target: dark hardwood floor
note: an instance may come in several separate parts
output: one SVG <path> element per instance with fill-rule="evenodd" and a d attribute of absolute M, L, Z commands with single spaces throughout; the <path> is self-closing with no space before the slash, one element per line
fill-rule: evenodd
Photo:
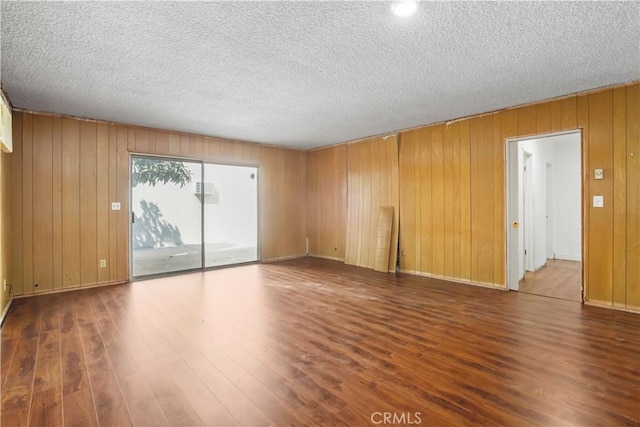
<path fill-rule="evenodd" d="M 520 293 L 491 290 L 406 275 L 383 274 L 324 260 L 307 258 L 273 264 L 253 265 L 122 285 L 15 300 L 2 331 L 2 426 L 100 425 L 104 426 L 149 425 L 382 425 L 381 421 L 437 426 L 450 425 L 550 426 L 563 425 L 637 425 L 640 421 L 640 315 Z"/>
<path fill-rule="evenodd" d="M 548 259 L 546 265 L 538 271 L 534 272 L 526 271 L 524 279 L 519 282 L 519 291 L 522 292 L 580 302 L 581 298 L 582 270 L 581 262 L 561 260 Z"/>

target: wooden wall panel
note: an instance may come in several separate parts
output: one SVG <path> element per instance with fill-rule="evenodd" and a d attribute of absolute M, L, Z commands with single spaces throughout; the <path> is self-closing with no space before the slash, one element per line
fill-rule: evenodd
<path fill-rule="evenodd" d="M 400 210 L 399 214 L 401 227 L 400 234 L 400 269 L 406 271 L 412 272 L 417 271 L 416 255 L 416 251 L 419 246 L 417 241 L 419 234 L 418 228 L 416 222 L 416 205 L 415 188 L 417 181 L 415 174 L 417 157 L 416 150 L 420 134 L 418 130 L 406 131 L 400 135 L 399 160 L 399 182 Z"/>
<path fill-rule="evenodd" d="M 345 255 L 345 263 L 374 269 L 375 259 L 375 252 L 379 207 L 384 206 L 394 206 L 394 217 L 392 235 L 392 243 L 389 264 L 389 271 L 395 271 L 397 256 L 399 195 L 397 182 L 398 170 L 397 136 L 392 136 L 373 138 L 347 144 L 346 150 L 347 156 L 348 203 L 347 210 L 347 245 Z"/>
<path fill-rule="evenodd" d="M 69 118 L 62 118 L 62 210 L 63 278 L 63 288 L 78 286 L 80 282 L 80 121 Z M 25 117 L 30 114 L 24 113 Z"/>
<path fill-rule="evenodd" d="M 98 260 L 97 255 L 97 195 L 96 191 L 97 185 L 97 123 L 92 121 L 81 121 L 80 126 L 80 231 L 80 285 L 89 285 L 97 283 Z"/>
<path fill-rule="evenodd" d="M 306 152 L 263 146 L 253 143 L 172 132 L 44 114 L 14 111 L 14 151 L 11 155 L 12 166 L 5 169 L 11 175 L 11 214 L 17 221 L 11 221 L 13 258 L 10 269 L 14 295 L 125 281 L 129 279 L 129 152 L 136 152 L 176 155 L 224 163 L 254 165 L 260 167 L 260 237 L 262 261 L 305 255 L 306 217 L 305 205 L 306 167 Z M 331 244 L 341 248 L 335 252 L 344 254 L 344 232 Z M 121 211 L 111 211 L 111 202 L 121 202 Z M 343 168 L 342 175 L 336 170 L 336 179 L 342 179 L 347 171 Z M 101 259 L 106 260 L 106 268 L 98 267 Z"/>
<path fill-rule="evenodd" d="M 121 202 L 121 210 L 116 212 L 116 260 L 111 259 L 109 263 L 115 262 L 117 274 L 114 281 L 123 281 L 129 279 L 129 230 L 130 226 L 129 189 L 129 160 L 128 145 L 129 133 L 126 126 L 116 125 L 112 131 L 115 131 L 116 155 L 116 200 L 111 201 Z"/>
<path fill-rule="evenodd" d="M 109 124 L 108 129 L 108 189 L 109 193 L 108 198 L 108 203 L 119 201 L 117 195 L 117 128 L 115 124 Z M 118 276 L 117 253 L 118 212 L 109 210 L 108 239 L 108 245 L 109 251 L 107 267 L 109 270 L 109 281 L 116 281 Z"/>
<path fill-rule="evenodd" d="M 106 266 L 102 267 L 98 264 L 97 277 L 97 283 L 106 283 L 110 281 L 109 267 L 111 263 L 109 258 L 110 254 L 109 247 L 110 203 L 109 198 L 110 194 L 109 183 L 109 124 L 102 122 L 97 123 L 96 162 L 96 212 L 97 216 L 96 221 L 97 251 L 96 256 L 97 260 L 105 260 Z"/>
<path fill-rule="evenodd" d="M 62 215 L 62 124 L 62 118 L 55 115 L 52 119 L 52 200 L 53 242 L 53 289 L 62 289 L 63 285 L 63 233 L 62 226 L 63 222 Z"/>
<path fill-rule="evenodd" d="M 626 291 L 625 287 L 626 275 L 626 222 L 627 186 L 626 167 L 615 167 L 613 171 L 613 205 L 613 250 L 612 257 L 613 261 L 612 298 L 613 304 L 618 307 L 624 307 L 626 300 Z M 620 87 L 613 90 L 613 160 L 615 165 L 625 165 L 627 153 L 626 128 L 626 88 Z"/>
<path fill-rule="evenodd" d="M 22 202 L 23 228 L 22 232 L 23 244 L 23 292 L 33 292 L 34 288 L 33 273 L 33 115 L 24 115 L 23 120 L 22 143 L 23 141 L 22 154 Z"/>
<path fill-rule="evenodd" d="M 304 205 L 306 185 L 306 153 L 295 150 L 287 150 L 274 147 L 262 146 L 261 151 L 262 162 L 260 169 L 260 207 L 261 259 L 265 261 L 269 261 L 305 255 L 306 251 L 305 236 L 306 238 Z"/>
<path fill-rule="evenodd" d="M 639 100 L 640 84 L 634 83 L 466 119 L 448 124 L 444 132 L 444 163 L 452 168 L 452 178 L 445 172 L 442 176 L 436 166 L 439 162 L 439 147 L 433 147 L 431 158 L 423 155 L 422 145 L 434 143 L 433 135 L 442 124 L 404 131 L 400 136 L 401 245 L 407 256 L 401 258 L 401 269 L 409 272 L 506 288 L 505 163 L 505 139 L 581 128 L 583 141 L 583 171 L 585 186 L 583 208 L 584 243 L 583 247 L 585 296 L 586 302 L 637 310 L 640 306 L 640 222 L 638 215 L 640 202 L 639 141 Z M 440 237 L 436 237 L 440 227 L 453 235 L 453 267 L 446 261 L 448 242 L 441 252 L 445 254 L 444 275 L 440 269 L 440 259 L 429 267 L 429 255 L 425 255 L 429 233 L 435 237 L 432 254 L 440 247 Z M 434 206 L 440 203 L 439 187 L 450 188 L 449 179 L 453 179 L 454 197 L 441 199 L 446 212 L 453 212 L 453 223 L 434 212 Z M 592 195 L 605 195 L 605 208 L 591 208 Z M 592 178 L 594 167 L 605 169 L 605 180 L 597 181 Z M 419 262 L 414 263 L 409 254 L 417 253 Z"/>
<path fill-rule="evenodd" d="M 625 277 L 626 293 L 626 300 L 625 307 L 636 310 L 640 310 L 640 261 L 640 212 L 640 83 L 626 88 L 626 139 L 627 145 L 626 164 L 619 158 L 620 163 L 615 164 L 619 168 L 626 168 L 627 188 L 626 226 L 626 273 Z"/>
<path fill-rule="evenodd" d="M 346 144 L 334 146 L 309 152 L 307 156 L 307 211 L 307 236 L 309 240 L 309 255 L 340 260 L 344 260 L 345 256 L 347 211 Z"/>
<path fill-rule="evenodd" d="M 52 116 L 36 115 L 33 119 L 33 139 L 35 143 L 32 148 L 33 218 L 33 272 L 34 292 L 50 291 L 54 288 L 53 279 L 53 208 L 52 185 L 53 168 L 52 161 L 53 127 Z"/>

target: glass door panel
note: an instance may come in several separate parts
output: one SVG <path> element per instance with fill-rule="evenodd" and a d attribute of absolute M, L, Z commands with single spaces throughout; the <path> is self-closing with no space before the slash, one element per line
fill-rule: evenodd
<path fill-rule="evenodd" d="M 204 233 L 205 267 L 210 267 L 258 261 L 258 248 L 258 169 L 254 167 L 235 166 L 212 164 L 204 164 L 203 198 L 204 204 Z"/>
<path fill-rule="evenodd" d="M 202 178 L 202 163 L 168 159 L 132 156 L 131 161 L 131 170 L 132 242 L 132 274 L 134 278 L 202 268 L 202 209 L 200 189 Z"/>

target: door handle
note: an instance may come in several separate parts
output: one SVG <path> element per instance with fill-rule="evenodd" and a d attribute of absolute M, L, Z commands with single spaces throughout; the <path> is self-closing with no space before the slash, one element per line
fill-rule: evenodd
<path fill-rule="evenodd" d="M 518 222 L 514 222 L 513 225 L 512 225 L 514 229 L 515 229 L 519 228 L 519 224 Z"/>
<path fill-rule="evenodd" d="M 131 223 L 134 224 L 135 222 L 135 214 L 132 210 L 131 215 Z"/>

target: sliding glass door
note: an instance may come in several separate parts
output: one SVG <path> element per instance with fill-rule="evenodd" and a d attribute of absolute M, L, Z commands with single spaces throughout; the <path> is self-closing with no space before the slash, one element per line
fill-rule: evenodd
<path fill-rule="evenodd" d="M 258 223 L 257 212 L 258 195 L 257 176 L 257 168 L 214 164 L 204 164 L 204 209 L 205 267 L 211 267 L 257 261 L 258 257 L 257 248 Z"/>
<path fill-rule="evenodd" d="M 131 156 L 131 276 L 137 278 L 249 262 L 258 261 L 258 169 L 253 167 L 207 164 L 201 162 L 144 156 Z"/>
<path fill-rule="evenodd" d="M 132 277 L 141 277 L 202 268 L 202 210 L 196 186 L 202 179 L 202 164 L 198 162 L 133 156 L 131 161 L 132 241 Z"/>

